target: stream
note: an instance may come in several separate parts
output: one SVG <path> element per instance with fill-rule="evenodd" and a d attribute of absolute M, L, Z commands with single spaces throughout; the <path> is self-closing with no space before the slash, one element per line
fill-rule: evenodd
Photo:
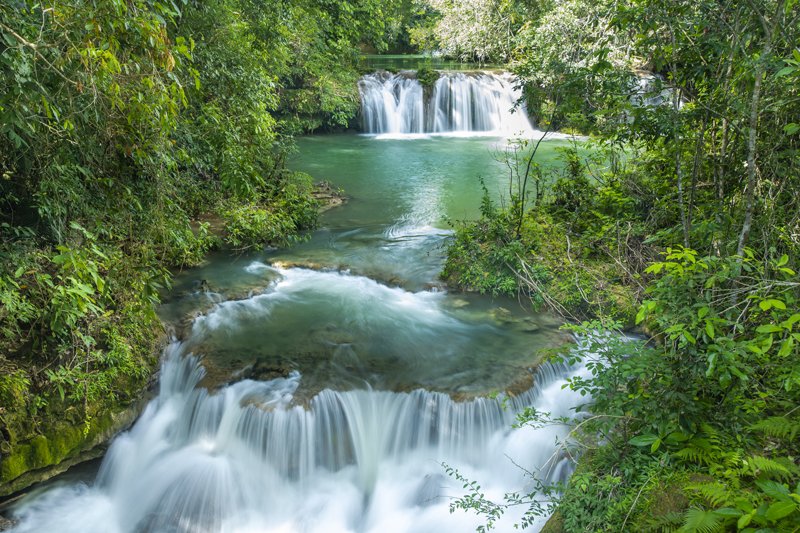
<path fill-rule="evenodd" d="M 528 407 L 568 418 L 583 399 L 562 385 L 585 369 L 541 364 L 541 350 L 568 341 L 556 316 L 529 311 L 517 300 L 451 292 L 438 279 L 452 221 L 478 217 L 482 180 L 496 202 L 508 196 L 508 137 L 541 135 L 528 123 L 523 110 L 510 110 L 518 96 L 506 74 L 456 72 L 443 75 L 428 95 L 411 75 L 381 72 L 361 79 L 363 133 L 303 137 L 291 166 L 343 189 L 349 202 L 322 214 L 319 227 L 304 242 L 287 249 L 268 249 L 241 255 L 217 252 L 205 265 L 177 277 L 172 295 L 159 311 L 167 323 L 182 324 L 183 335 L 164 351 L 158 392 L 132 429 L 116 437 L 93 480 L 59 480 L 24 498 L 13 510 L 18 532 L 189 532 L 441 533 L 474 531 L 485 518 L 449 507 L 464 491 L 462 483 L 446 475 L 444 464 L 477 481 L 486 497 L 501 502 L 505 492 L 531 490 L 533 481 L 522 467 L 545 481 L 565 480 L 573 467 L 556 445 L 567 436 L 566 426 L 512 428 L 517 413 Z M 557 151 L 571 140 L 553 135 L 542 144 L 536 157 L 541 165 L 557 165 Z M 513 531 L 525 508 L 515 507 L 494 525 L 497 531 Z"/>

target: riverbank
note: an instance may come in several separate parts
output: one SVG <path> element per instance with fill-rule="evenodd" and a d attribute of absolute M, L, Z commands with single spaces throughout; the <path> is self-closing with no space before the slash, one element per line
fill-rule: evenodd
<path fill-rule="evenodd" d="M 0 407 L 0 501 L 61 473 L 79 463 L 100 456 L 108 443 L 116 434 L 130 427 L 146 404 L 155 384 L 160 356 L 169 339 L 165 329 L 175 333 L 176 325 L 156 321 L 153 309 L 147 312 L 118 315 L 128 322 L 114 333 L 117 346 L 125 346 L 135 361 L 135 371 L 122 376 L 126 381 L 108 385 L 114 387 L 113 395 L 95 394 L 91 396 L 79 396 L 83 389 L 79 386 L 73 393 L 66 389 L 67 383 L 62 383 L 53 391 L 34 392 L 23 387 L 27 379 L 18 378 L 20 383 L 9 397 L 13 399 Z M 320 212 L 342 205 L 347 197 L 326 183 L 321 183 L 311 191 L 311 197 Z M 208 235 L 221 244 L 227 240 L 227 225 L 224 218 L 216 216 L 205 218 L 195 231 Z M 31 374 L 40 370 L 19 365 L 5 379 Z M 107 326 L 93 325 L 86 328 L 106 331 Z M 120 302 L 125 299 L 118 293 L 114 298 Z M 114 348 L 105 348 L 111 352 L 105 357 L 112 357 Z M 35 362 L 34 356 L 24 358 Z"/>

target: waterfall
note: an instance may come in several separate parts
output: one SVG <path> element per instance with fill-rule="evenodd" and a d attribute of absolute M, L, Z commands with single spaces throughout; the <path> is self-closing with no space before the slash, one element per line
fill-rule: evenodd
<path fill-rule="evenodd" d="M 443 72 L 430 90 L 426 90 L 409 70 L 396 74 L 381 71 L 362 77 L 359 83 L 362 107 L 363 132 L 371 134 L 459 134 L 520 135 L 534 132 L 523 106 L 517 106 L 521 96 L 510 75 L 503 73 L 481 72 L 468 73 L 460 72 Z"/>
<path fill-rule="evenodd" d="M 303 376 L 297 373 L 267 382 L 243 380 L 213 393 L 197 386 L 205 373 L 197 358 L 185 353 L 186 346 L 176 342 L 166 350 L 159 394 L 132 429 L 115 440 L 104 461 L 95 486 L 58 486 L 17 510 L 18 532 L 57 531 L 66 533 L 197 532 L 429 532 L 474 530 L 482 519 L 466 513 L 449 513 L 449 503 L 463 493 L 461 484 L 443 474 L 442 461 L 480 482 L 485 495 L 498 500 L 514 486 L 523 491 L 529 482 L 516 463 L 539 472 L 544 479 L 563 479 L 572 467 L 558 455 L 556 441 L 566 437 L 565 427 L 511 429 L 517 412 L 530 405 L 558 416 L 572 416 L 571 407 L 582 399 L 562 386 L 567 378 L 586 369 L 545 365 L 537 375 L 533 389 L 516 397 L 456 402 L 444 394 L 419 390 L 408 392 L 361 390 L 320 392 L 306 407 L 292 404 L 292 396 Z M 497 531 L 511 531 L 518 516 L 514 509 L 496 525 Z"/>

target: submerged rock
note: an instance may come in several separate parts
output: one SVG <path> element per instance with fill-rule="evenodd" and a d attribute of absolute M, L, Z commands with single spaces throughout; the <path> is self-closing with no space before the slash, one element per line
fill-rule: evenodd
<path fill-rule="evenodd" d="M 327 181 L 323 181 L 314 185 L 312 196 L 319 204 L 319 212 L 324 212 L 335 207 L 343 205 L 348 199 L 340 190 L 336 189 Z"/>
<path fill-rule="evenodd" d="M 510 310 L 503 307 L 496 307 L 489 312 L 492 319 L 501 324 L 508 324 L 513 323 L 516 321 Z"/>
<path fill-rule="evenodd" d="M 457 299 L 453 299 L 450 303 L 450 306 L 455 309 L 458 309 L 466 307 L 470 305 L 470 304 L 467 300 L 460 298 L 455 298 Z"/>

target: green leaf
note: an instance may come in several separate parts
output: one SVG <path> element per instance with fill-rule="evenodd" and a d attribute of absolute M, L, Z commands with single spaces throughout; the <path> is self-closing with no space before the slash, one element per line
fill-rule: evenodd
<path fill-rule="evenodd" d="M 756 330 L 759 333 L 776 333 L 784 331 L 781 327 L 773 324 L 766 324 L 758 327 Z"/>
<path fill-rule="evenodd" d="M 756 485 L 767 495 L 777 500 L 784 501 L 792 501 L 788 499 L 789 491 L 785 486 L 774 481 L 756 481 Z"/>
<path fill-rule="evenodd" d="M 776 265 L 777 267 L 781 267 L 787 264 L 789 259 L 788 255 L 784 253 L 778 261 Z"/>
<path fill-rule="evenodd" d="M 771 521 L 775 522 L 793 513 L 797 508 L 797 504 L 793 502 L 779 501 L 773 504 L 766 510 L 766 518 Z"/>
<path fill-rule="evenodd" d="M 637 325 L 641 323 L 644 319 L 645 318 L 646 310 L 644 306 L 640 306 L 639 310 L 636 315 L 635 322 Z"/>
<path fill-rule="evenodd" d="M 772 304 L 770 300 L 761 300 L 763 301 L 759 302 L 759 306 L 762 310 L 763 311 L 767 311 L 772 308 Z"/>
<path fill-rule="evenodd" d="M 732 373 L 742 381 L 747 381 L 749 380 L 748 376 L 739 369 L 736 367 L 731 366 L 730 369 L 731 373 Z"/>
<path fill-rule="evenodd" d="M 800 313 L 796 313 L 792 315 L 788 318 L 788 319 L 781 323 L 781 326 L 787 329 L 790 329 L 796 322 L 800 321 Z"/>
<path fill-rule="evenodd" d="M 705 325 L 705 329 L 706 333 L 711 339 L 715 339 L 715 333 L 713 325 L 710 321 L 706 321 Z"/>
<path fill-rule="evenodd" d="M 771 305 L 777 309 L 782 310 L 786 310 L 786 306 L 784 302 L 782 300 L 774 299 L 770 299 L 768 300 L 771 304 Z"/>
<path fill-rule="evenodd" d="M 756 512 L 755 510 L 747 514 L 742 515 L 739 519 L 737 523 L 737 528 L 741 530 L 750 524 Z"/>
<path fill-rule="evenodd" d="M 656 441 L 660 441 L 659 436 L 652 434 L 642 434 L 644 435 L 639 435 L 629 440 L 628 443 L 634 446 L 641 447 L 650 445 L 652 446 Z"/>
<path fill-rule="evenodd" d="M 654 264 L 646 268 L 644 272 L 652 274 L 657 274 L 661 272 L 665 265 L 664 263 L 654 263 Z"/>
<path fill-rule="evenodd" d="M 686 511 L 684 518 L 684 525 L 683 530 L 704 533 L 712 533 L 719 530 L 721 526 L 721 518 L 712 511 L 707 511 L 695 508 L 693 508 Z"/>
<path fill-rule="evenodd" d="M 792 337 L 788 337 L 787 339 L 782 342 L 781 347 L 777 355 L 782 358 L 787 357 L 791 352 L 794 346 L 794 340 Z"/>

